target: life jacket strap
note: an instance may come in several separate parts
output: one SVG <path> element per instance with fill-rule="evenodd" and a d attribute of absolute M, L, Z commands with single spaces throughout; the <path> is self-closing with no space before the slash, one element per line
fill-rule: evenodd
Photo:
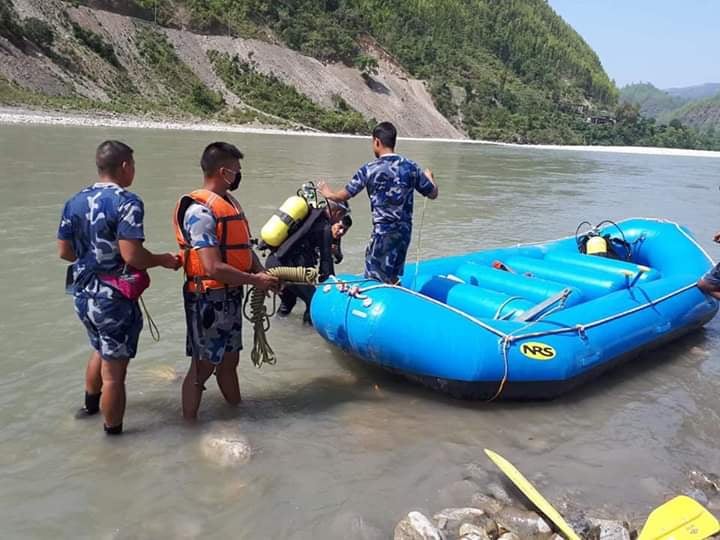
<path fill-rule="evenodd" d="M 245 214 L 244 212 L 240 212 L 239 214 L 231 216 L 223 216 L 216 218 L 217 221 L 223 223 L 233 221 L 239 221 L 244 220 L 246 219 Z"/>
<path fill-rule="evenodd" d="M 247 249 L 251 249 L 251 244 L 247 243 L 243 243 L 239 244 L 230 244 L 218 246 L 222 250 L 234 250 Z"/>

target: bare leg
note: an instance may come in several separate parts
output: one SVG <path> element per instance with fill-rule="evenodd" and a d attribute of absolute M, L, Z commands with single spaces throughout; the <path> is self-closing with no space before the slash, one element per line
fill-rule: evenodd
<path fill-rule="evenodd" d="M 182 404 L 183 416 L 186 420 L 193 421 L 197 419 L 197 415 L 199 408 L 205 383 L 212 374 L 215 366 L 207 361 L 193 358 L 189 369 L 183 382 L 182 391 Z"/>
<path fill-rule="evenodd" d="M 122 425 L 126 403 L 125 380 L 129 359 L 114 359 L 112 360 L 103 360 L 101 368 L 102 384 L 103 393 L 101 400 L 101 408 L 105 421 L 105 426 L 110 428 Z"/>
<path fill-rule="evenodd" d="M 94 350 L 89 359 L 87 365 L 85 379 L 85 390 L 88 394 L 95 395 L 101 393 L 103 380 L 101 374 L 102 358 L 98 352 Z"/>
<path fill-rule="evenodd" d="M 239 352 L 232 352 L 224 354 L 223 362 L 217 367 L 216 374 L 217 382 L 222 394 L 227 402 L 232 405 L 238 405 L 241 401 L 241 397 L 237 372 L 237 368 L 239 361 Z"/>

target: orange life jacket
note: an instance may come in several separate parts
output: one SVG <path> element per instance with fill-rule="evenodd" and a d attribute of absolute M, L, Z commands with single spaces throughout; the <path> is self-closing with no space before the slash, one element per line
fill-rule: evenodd
<path fill-rule="evenodd" d="M 218 240 L 222 261 L 245 273 L 251 269 L 253 262 L 249 227 L 243 211 L 239 203 L 228 194 L 226 199 L 209 190 L 199 189 L 183 196 L 178 202 L 174 215 L 174 223 L 176 235 L 176 239 L 181 250 L 187 282 L 186 287 L 189 292 L 202 292 L 208 289 L 217 289 L 226 287 L 225 283 L 209 278 L 197 251 L 192 249 L 187 231 L 182 228 L 185 213 L 191 204 L 198 203 L 208 208 L 216 219 L 216 236 Z"/>

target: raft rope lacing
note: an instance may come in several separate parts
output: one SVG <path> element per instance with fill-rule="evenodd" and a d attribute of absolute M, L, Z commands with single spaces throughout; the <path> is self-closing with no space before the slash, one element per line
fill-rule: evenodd
<path fill-rule="evenodd" d="M 416 291 L 397 284 L 393 285 L 379 283 L 363 288 L 357 286 L 347 287 L 350 283 L 366 283 L 371 280 L 365 279 L 351 281 L 339 280 L 334 276 L 330 276 L 340 291 L 358 299 L 364 299 L 368 297 L 363 293 L 382 288 L 392 288 L 420 298 L 435 304 L 456 314 L 500 338 L 499 343 L 503 356 L 503 375 L 497 391 L 488 401 L 494 401 L 501 395 L 507 382 L 509 371 L 508 351 L 513 342 L 526 339 L 543 337 L 571 332 L 576 332 L 583 339 L 587 339 L 586 330 L 605 324 L 654 306 L 681 294 L 696 287 L 696 282 L 691 283 L 654 300 L 648 298 L 648 302 L 598 320 L 572 326 L 523 334 L 518 332 L 527 330 L 535 324 L 540 322 L 551 314 L 564 308 L 565 299 L 561 300 L 559 305 L 547 311 L 532 321 L 518 329 L 508 333 L 503 332 L 460 310 Z M 413 284 L 414 288 L 418 276 L 421 251 L 421 236 L 427 202 L 425 198 L 418 239 L 417 258 Z M 703 252 L 710 262 L 715 263 L 705 249 L 691 236 L 686 233 L 677 223 L 673 223 L 682 234 Z M 529 246 L 542 244 L 539 242 L 519 244 L 517 246 Z M 666 220 L 646 218 L 666 224 Z M 505 301 L 508 305 L 514 297 Z M 632 295 L 632 288 L 627 289 Z M 505 305 L 498 310 L 497 315 Z"/>
<path fill-rule="evenodd" d="M 268 341 L 266 334 L 270 327 L 270 317 L 275 314 L 276 299 L 277 295 L 273 294 L 273 307 L 270 313 L 265 305 L 266 291 L 252 286 L 247 292 L 243 306 L 243 314 L 246 319 L 253 323 L 254 332 L 253 347 L 251 354 L 251 360 L 258 369 L 264 364 L 274 365 L 277 361 L 275 354 Z M 318 272 L 315 268 L 297 267 L 281 267 L 267 269 L 266 273 L 278 278 L 282 281 L 302 284 L 315 285 L 318 278 Z"/>
<path fill-rule="evenodd" d="M 487 401 L 492 401 L 496 399 L 502 394 L 508 378 L 509 368 L 508 351 L 514 342 L 531 338 L 536 338 L 572 332 L 576 332 L 582 339 L 586 339 L 586 331 L 590 329 L 619 319 L 657 305 L 696 287 L 696 283 L 693 282 L 656 299 L 601 319 L 582 324 L 535 332 L 520 334 L 565 306 L 561 303 L 519 329 L 506 333 L 458 309 L 399 285 L 379 284 L 374 284 L 364 288 L 353 287 L 345 291 L 351 296 L 361 299 L 366 298 L 365 293 L 378 289 L 391 288 L 423 299 L 459 315 L 499 337 L 499 342 L 503 355 L 504 373 L 497 392 Z M 333 277 L 340 287 L 345 283 Z"/>

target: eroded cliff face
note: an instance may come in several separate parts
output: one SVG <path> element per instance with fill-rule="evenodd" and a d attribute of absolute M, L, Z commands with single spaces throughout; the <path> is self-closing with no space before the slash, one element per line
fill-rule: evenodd
<path fill-rule="evenodd" d="M 141 99 L 148 103 L 164 101 L 177 90 L 175 82 L 140 50 L 138 35 L 144 29 L 163 34 L 180 63 L 180 72 L 196 78 L 207 88 L 222 93 L 226 107 L 258 113 L 261 121 L 287 120 L 257 109 L 227 87 L 215 71 L 207 53 L 212 50 L 226 53 L 252 65 L 258 73 L 273 76 L 322 107 L 332 109 L 340 99 L 368 120 L 388 120 L 394 122 L 403 136 L 461 138 L 465 136 L 438 112 L 423 81 L 412 78 L 384 51 L 369 41 L 364 43 L 365 50 L 378 61 L 377 74 L 365 77 L 356 69 L 334 63 L 324 63 L 279 45 L 259 40 L 197 34 L 184 30 L 159 27 L 150 22 L 124 14 L 84 6 L 76 7 L 58 0 L 12 0 L 19 21 L 35 18 L 48 23 L 54 37 L 51 45 L 42 47 L 30 42 L 18 45 L 0 36 L 0 76 L 32 92 L 50 96 L 80 97 L 99 103 L 109 103 L 118 98 Z M 100 54 L 78 36 L 78 28 L 88 31 L 99 38 L 100 45 L 112 47 L 111 54 Z M 287 121 L 288 125 L 301 127 L 297 122 Z"/>

